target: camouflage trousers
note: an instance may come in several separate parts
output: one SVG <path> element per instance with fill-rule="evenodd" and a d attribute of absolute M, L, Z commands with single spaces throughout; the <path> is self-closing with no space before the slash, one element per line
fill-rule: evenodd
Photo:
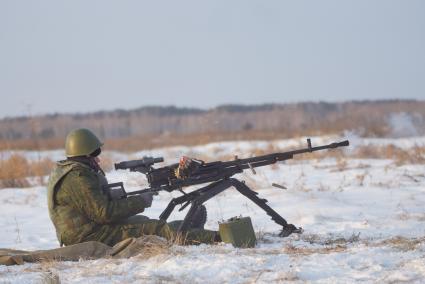
<path fill-rule="evenodd" d="M 108 245 L 112 246 L 125 239 L 134 237 L 136 238 L 145 235 L 156 235 L 164 238 L 170 241 L 182 244 L 194 244 L 205 243 L 210 244 L 217 240 L 219 235 L 217 231 L 206 230 L 202 229 L 192 229 L 183 233 L 177 233 L 177 230 L 182 221 L 175 221 L 168 223 L 162 220 L 150 219 L 144 216 L 136 215 L 122 221 L 122 222 L 104 225 L 101 225 L 95 233 L 89 235 L 84 241 L 99 241 Z"/>

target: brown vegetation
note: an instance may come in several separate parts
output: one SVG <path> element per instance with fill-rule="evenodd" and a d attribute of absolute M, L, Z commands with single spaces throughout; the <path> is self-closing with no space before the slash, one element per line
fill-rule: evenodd
<path fill-rule="evenodd" d="M 49 173 L 52 168 L 53 162 L 49 159 L 45 158 L 38 161 L 29 161 L 24 157 L 17 154 L 12 154 L 9 158 L 0 160 L 0 188 L 13 187 L 26 187 L 30 185 L 28 181 L 27 177 L 34 177 L 38 179 L 38 183 L 43 184 L 43 177 Z"/>
<path fill-rule="evenodd" d="M 393 247 L 402 251 L 407 251 L 416 250 L 419 246 L 423 246 L 425 242 L 425 237 L 417 238 L 408 238 L 400 236 L 399 236 L 394 237 L 383 241 L 378 244 L 378 245 L 389 246 Z"/>
<path fill-rule="evenodd" d="M 0 151 L 3 150 L 41 150 L 58 149 L 64 147 L 64 137 L 62 138 L 58 138 L 40 139 L 40 140 L 28 138 L 20 139 L 0 139 Z"/>
<path fill-rule="evenodd" d="M 403 149 L 393 145 L 387 145 L 385 146 L 362 146 L 357 148 L 352 155 L 353 157 L 361 159 L 387 159 L 394 160 L 397 165 L 412 164 L 425 164 L 425 147 L 418 147 L 418 146 L 408 149 Z"/>

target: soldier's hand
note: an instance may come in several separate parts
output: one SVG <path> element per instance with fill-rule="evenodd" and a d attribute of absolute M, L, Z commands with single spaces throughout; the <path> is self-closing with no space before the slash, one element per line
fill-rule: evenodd
<path fill-rule="evenodd" d="M 146 193 L 139 194 L 141 195 L 139 196 L 143 199 L 144 205 L 145 203 L 146 208 L 151 207 L 153 199 L 153 197 L 154 193 L 148 192 Z"/>

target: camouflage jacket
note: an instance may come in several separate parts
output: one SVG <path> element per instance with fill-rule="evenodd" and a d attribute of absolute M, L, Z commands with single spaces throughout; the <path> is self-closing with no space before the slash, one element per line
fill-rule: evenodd
<path fill-rule="evenodd" d="M 128 198 L 119 200 L 109 200 L 107 194 L 103 191 L 102 186 L 107 184 L 107 180 L 102 174 L 98 173 L 86 164 L 74 161 L 66 160 L 57 163 L 56 167 L 50 175 L 48 186 L 48 207 L 50 217 L 55 227 L 57 236 L 60 243 L 66 245 L 83 242 L 91 239 L 102 225 L 114 223 L 139 213 L 143 211 L 146 206 L 143 200 L 140 196 L 132 196 Z"/>

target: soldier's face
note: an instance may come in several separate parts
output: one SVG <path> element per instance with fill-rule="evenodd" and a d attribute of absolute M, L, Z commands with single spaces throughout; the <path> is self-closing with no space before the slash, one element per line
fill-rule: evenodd
<path fill-rule="evenodd" d="M 94 160 L 97 162 L 95 163 L 100 163 L 100 160 L 99 156 L 96 156 L 95 158 L 94 156 Z"/>

